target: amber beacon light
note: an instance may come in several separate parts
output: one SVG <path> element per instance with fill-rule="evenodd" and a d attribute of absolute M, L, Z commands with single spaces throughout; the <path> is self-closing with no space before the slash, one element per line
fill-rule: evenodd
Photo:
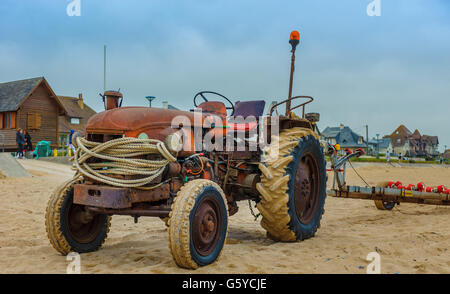
<path fill-rule="evenodd" d="M 290 35 L 290 40 L 300 40 L 300 35 L 298 31 L 292 31 Z"/>
<path fill-rule="evenodd" d="M 299 43 L 300 39 L 300 35 L 299 32 L 294 30 L 294 31 L 291 32 L 290 37 L 289 43 L 292 45 L 292 51 L 295 51 L 296 47 Z"/>

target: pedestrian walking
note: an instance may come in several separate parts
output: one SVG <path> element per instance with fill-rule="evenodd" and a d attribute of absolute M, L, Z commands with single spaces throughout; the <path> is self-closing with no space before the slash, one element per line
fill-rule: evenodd
<path fill-rule="evenodd" d="M 23 158 L 24 140 L 23 130 L 19 128 L 16 134 L 16 142 L 18 146 L 16 157 L 17 158 Z"/>

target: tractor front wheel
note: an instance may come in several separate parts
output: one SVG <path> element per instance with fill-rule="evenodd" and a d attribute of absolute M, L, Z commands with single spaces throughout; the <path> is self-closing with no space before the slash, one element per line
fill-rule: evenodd
<path fill-rule="evenodd" d="M 217 260 L 221 252 L 225 242 L 227 233 L 228 217 L 227 201 L 221 188 L 214 182 L 207 180 L 198 179 L 186 183 L 180 190 L 175 198 L 169 217 L 169 246 L 172 255 L 177 265 L 184 268 L 193 269 L 210 264 Z"/>
<path fill-rule="evenodd" d="M 56 189 L 52 195 L 47 206 L 45 224 L 48 237 L 50 242 L 55 249 L 62 254 L 65 255 L 72 251 L 80 253 L 90 252 L 98 250 L 104 242 L 109 231 L 111 217 L 103 214 L 92 214 L 86 211 L 83 205 L 73 204 L 73 186 L 81 182 L 80 179 L 72 179 Z"/>

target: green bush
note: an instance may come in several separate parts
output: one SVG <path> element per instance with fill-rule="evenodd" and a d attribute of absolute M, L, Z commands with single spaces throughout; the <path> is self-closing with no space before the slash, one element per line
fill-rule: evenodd
<path fill-rule="evenodd" d="M 349 161 L 356 162 L 368 162 L 377 163 L 375 162 L 385 163 L 387 162 L 386 159 L 376 158 L 353 158 Z M 416 164 L 425 163 L 425 162 L 420 161 L 408 160 L 404 160 L 400 161 L 397 159 L 393 159 L 391 158 L 390 162 L 392 163 L 396 163 L 400 162 L 401 163 L 405 163 Z M 440 162 L 438 161 L 427 161 L 426 163 L 429 164 L 440 164 Z M 330 158 L 331 157 L 327 156 L 326 157 L 327 162 L 330 162 Z M 450 164 L 450 162 L 444 162 L 444 164 Z"/>
<path fill-rule="evenodd" d="M 58 150 L 57 154 L 59 155 L 57 155 L 58 157 L 63 156 L 68 156 L 68 152 L 67 149 L 61 149 L 63 150 Z"/>
<path fill-rule="evenodd" d="M 352 158 L 351 161 L 354 162 L 382 162 L 386 163 L 386 159 L 378 158 Z M 398 159 L 391 159 L 390 162 L 398 162 Z"/>

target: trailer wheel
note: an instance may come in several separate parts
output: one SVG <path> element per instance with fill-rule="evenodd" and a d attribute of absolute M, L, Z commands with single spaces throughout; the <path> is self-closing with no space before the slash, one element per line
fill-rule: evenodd
<path fill-rule="evenodd" d="M 380 200 L 374 200 L 375 204 L 377 208 L 377 209 L 382 210 L 392 210 L 395 206 L 395 202 L 391 202 Z"/>
<path fill-rule="evenodd" d="M 392 210 L 395 206 L 396 203 L 394 202 L 379 200 L 374 200 L 375 205 L 377 209 L 382 210 L 388 210 L 388 211 Z M 384 188 L 387 187 L 388 183 L 387 180 L 386 182 L 382 182 L 377 184 L 377 185 L 375 186 Z"/>
<path fill-rule="evenodd" d="M 198 179 L 186 183 L 180 190 L 174 200 L 169 217 L 169 247 L 174 260 L 178 266 L 189 269 L 193 269 L 210 264 L 218 259 L 226 240 L 228 220 L 228 211 L 226 198 L 221 188 L 215 183 L 208 180 Z"/>
<path fill-rule="evenodd" d="M 53 193 L 47 205 L 45 220 L 47 235 L 52 246 L 59 252 L 64 255 L 72 251 L 80 253 L 90 252 L 98 250 L 104 242 L 110 229 L 110 223 L 111 217 L 106 215 L 100 214 L 93 215 L 85 212 L 83 205 L 73 204 L 73 186 L 81 181 L 79 177 L 68 181 L 57 188 Z"/>
<path fill-rule="evenodd" d="M 313 237 L 319 226 L 323 214 L 326 195 L 326 164 L 322 148 L 316 136 L 311 130 L 302 128 L 295 128 L 281 131 L 279 137 L 272 138 L 272 143 L 266 151 L 267 161 L 259 165 L 261 172 L 261 182 L 257 184 L 257 189 L 262 197 L 257 206 L 262 215 L 261 226 L 268 232 L 267 236 L 276 241 L 291 241 L 302 240 Z M 274 155 L 278 149 L 278 155 Z"/>

